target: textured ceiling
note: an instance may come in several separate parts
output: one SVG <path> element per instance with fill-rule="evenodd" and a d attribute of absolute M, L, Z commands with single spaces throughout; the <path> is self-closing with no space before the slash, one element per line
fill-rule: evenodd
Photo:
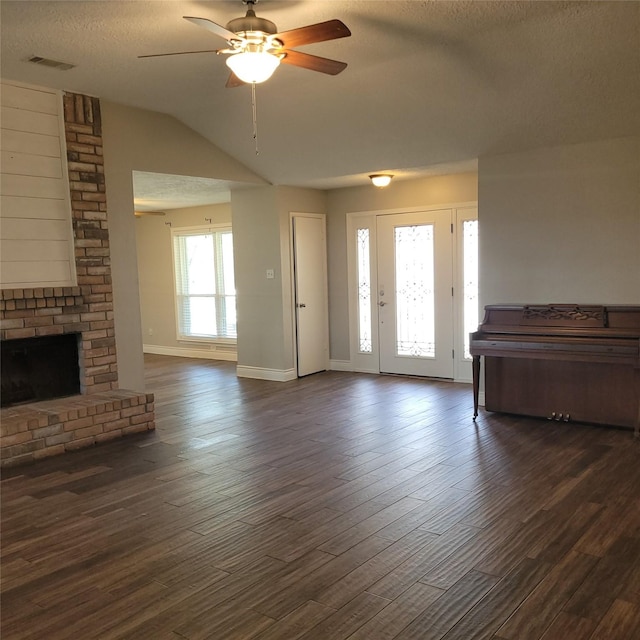
<path fill-rule="evenodd" d="M 230 198 L 230 189 L 233 184 L 223 180 L 216 180 L 200 177 L 174 175 L 135 171 L 133 171 L 133 181 L 136 212 L 143 212 L 217 204 L 229 202 Z"/>
<path fill-rule="evenodd" d="M 273 184 L 332 188 L 364 183 L 369 172 L 392 172 L 400 178 L 473 167 L 482 155 L 640 133 L 640 2 L 541 2 L 463 1 L 447 2 L 356 0 L 261 0 L 255 13 L 276 22 L 280 31 L 339 17 L 353 32 L 349 38 L 300 47 L 303 51 L 348 62 L 347 70 L 334 77 L 282 64 L 270 81 L 256 88 L 260 154 L 255 154 L 252 126 L 251 92 L 249 88 L 224 89 L 228 73 L 223 57 L 211 53 L 138 60 L 137 55 L 224 47 L 220 38 L 182 19 L 185 14 L 205 17 L 224 25 L 247 9 L 239 0 L 197 1 L 1 1 L 2 77 L 94 95 L 117 102 L 171 114 Z M 32 54 L 78 65 L 69 71 L 50 69 L 25 62 Z"/>

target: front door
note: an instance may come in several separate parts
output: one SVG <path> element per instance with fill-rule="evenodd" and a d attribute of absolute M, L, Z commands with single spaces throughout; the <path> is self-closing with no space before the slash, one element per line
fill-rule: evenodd
<path fill-rule="evenodd" d="M 373 300 L 377 299 L 380 372 L 446 378 L 454 378 L 453 344 L 454 340 L 453 302 L 452 211 L 447 209 L 412 213 L 381 215 L 376 216 L 377 252 L 377 290 Z"/>

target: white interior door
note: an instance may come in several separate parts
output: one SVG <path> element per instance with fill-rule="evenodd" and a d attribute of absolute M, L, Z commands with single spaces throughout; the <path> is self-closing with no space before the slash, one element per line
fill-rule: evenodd
<path fill-rule="evenodd" d="M 452 211 L 448 209 L 401 214 L 381 215 L 376 217 L 377 249 L 377 292 L 380 362 L 380 372 L 447 378 L 453 378 L 453 345 L 454 339 L 453 302 Z"/>
<path fill-rule="evenodd" d="M 294 281 L 297 363 L 297 375 L 302 376 L 326 370 L 328 366 L 328 302 L 327 285 L 325 220 L 323 215 L 303 214 L 295 214 L 293 218 Z"/>

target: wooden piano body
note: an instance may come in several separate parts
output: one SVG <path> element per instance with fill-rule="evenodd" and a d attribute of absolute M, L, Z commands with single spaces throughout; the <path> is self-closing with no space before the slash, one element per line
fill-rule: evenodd
<path fill-rule="evenodd" d="M 640 428 L 640 306 L 563 305 L 488 305 L 485 309 L 485 317 L 477 332 L 471 334 L 470 349 L 473 361 L 474 419 L 478 413 L 478 399 L 481 355 L 485 360 L 485 408 L 491 411 L 543 417 L 558 420 L 591 423 L 634 428 L 637 436 Z"/>

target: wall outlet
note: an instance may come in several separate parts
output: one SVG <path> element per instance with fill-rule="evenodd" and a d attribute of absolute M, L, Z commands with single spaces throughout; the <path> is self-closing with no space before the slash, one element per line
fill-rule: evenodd
<path fill-rule="evenodd" d="M 153 328 L 149 328 L 148 330 L 148 334 L 149 336 L 153 336 L 154 335 L 154 331 Z"/>
<path fill-rule="evenodd" d="M 266 278 L 269 279 L 274 279 L 275 277 L 275 273 L 274 269 L 267 269 L 266 272 Z"/>

